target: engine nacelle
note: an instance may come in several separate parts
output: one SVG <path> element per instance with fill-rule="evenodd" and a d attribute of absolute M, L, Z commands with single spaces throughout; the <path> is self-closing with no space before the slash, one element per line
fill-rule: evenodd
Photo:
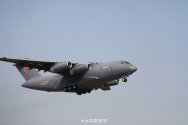
<path fill-rule="evenodd" d="M 61 62 L 56 64 L 49 70 L 53 73 L 61 73 L 66 70 L 70 70 L 68 69 L 72 68 L 72 63 L 70 62 Z"/>
<path fill-rule="evenodd" d="M 111 86 L 118 85 L 119 81 L 120 80 L 114 80 L 106 83 L 108 84 L 106 85 Z"/>
<path fill-rule="evenodd" d="M 70 75 L 78 74 L 83 73 L 91 69 L 91 64 L 78 64 L 74 66 L 69 72 Z"/>

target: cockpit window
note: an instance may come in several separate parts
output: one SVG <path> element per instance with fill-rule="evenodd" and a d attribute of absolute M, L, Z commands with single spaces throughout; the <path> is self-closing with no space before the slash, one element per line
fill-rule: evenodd
<path fill-rule="evenodd" d="M 125 61 L 121 61 L 121 64 L 131 64 L 129 62 Z"/>

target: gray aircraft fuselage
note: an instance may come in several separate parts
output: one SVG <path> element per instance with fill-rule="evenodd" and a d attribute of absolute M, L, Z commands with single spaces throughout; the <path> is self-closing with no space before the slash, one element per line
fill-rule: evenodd
<path fill-rule="evenodd" d="M 113 61 L 115 62 L 105 63 L 91 63 L 91 69 L 84 73 L 78 75 L 78 74 L 71 76 L 54 75 L 50 76 L 42 76 L 34 78 L 22 84 L 22 87 L 24 87 L 32 89 L 48 91 L 58 91 L 73 92 L 77 92 L 77 94 L 79 94 L 86 93 L 88 89 L 89 90 L 97 89 L 103 86 L 107 85 L 107 87 L 111 86 L 112 85 L 116 85 L 112 83 L 112 84 L 108 86 L 108 82 L 109 83 L 114 81 L 114 83 L 117 81 L 117 84 L 120 78 L 123 78 L 126 82 L 126 78 L 138 69 L 133 65 L 126 61 Z"/>

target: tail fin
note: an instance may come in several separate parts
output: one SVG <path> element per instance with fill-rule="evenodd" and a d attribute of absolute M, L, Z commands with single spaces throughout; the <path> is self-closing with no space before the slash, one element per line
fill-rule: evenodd
<path fill-rule="evenodd" d="M 27 81 L 33 78 L 41 76 L 41 74 L 39 74 L 39 72 L 35 69 L 30 69 L 30 67 L 21 65 L 15 65 L 19 71 L 26 81 Z"/>

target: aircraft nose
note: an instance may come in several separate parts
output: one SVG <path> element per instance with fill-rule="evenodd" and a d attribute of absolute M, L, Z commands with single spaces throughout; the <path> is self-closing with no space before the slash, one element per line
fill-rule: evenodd
<path fill-rule="evenodd" d="M 132 66 L 131 64 L 130 69 L 132 73 L 136 71 L 137 71 L 137 67 L 133 65 Z"/>

